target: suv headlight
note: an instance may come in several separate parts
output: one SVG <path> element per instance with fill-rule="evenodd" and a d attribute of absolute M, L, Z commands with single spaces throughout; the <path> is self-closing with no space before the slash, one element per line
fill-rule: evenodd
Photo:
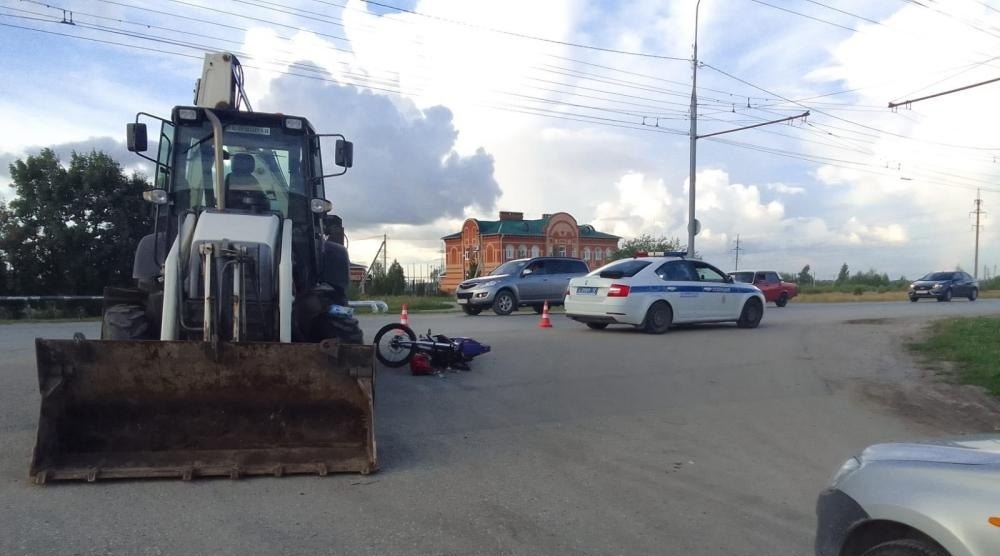
<path fill-rule="evenodd" d="M 480 287 L 490 287 L 495 285 L 499 282 L 496 280 L 492 280 L 487 282 L 479 284 Z"/>
<path fill-rule="evenodd" d="M 830 487 L 835 487 L 843 480 L 861 467 L 861 461 L 856 457 L 852 457 L 843 463 L 837 471 L 832 477 L 830 481 Z"/>

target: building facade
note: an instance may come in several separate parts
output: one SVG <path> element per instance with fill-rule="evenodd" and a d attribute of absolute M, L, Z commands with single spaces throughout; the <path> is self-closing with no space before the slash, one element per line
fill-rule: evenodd
<path fill-rule="evenodd" d="M 446 263 L 441 289 L 449 293 L 454 291 L 474 267 L 478 275 L 485 275 L 504 262 L 511 260 L 547 255 L 581 258 L 592 270 L 602 266 L 617 248 L 620 237 L 595 230 L 592 225 L 579 225 L 573 216 L 564 212 L 543 215 L 541 219 L 525 220 L 522 213 L 501 211 L 497 221 L 466 219 L 460 232 L 443 237 Z"/>

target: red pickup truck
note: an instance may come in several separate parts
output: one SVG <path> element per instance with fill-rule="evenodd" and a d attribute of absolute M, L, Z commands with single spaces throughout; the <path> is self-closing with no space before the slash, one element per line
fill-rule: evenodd
<path fill-rule="evenodd" d="M 735 281 L 754 284 L 764 294 L 766 301 L 773 302 L 779 307 L 784 307 L 790 299 L 796 296 L 798 292 L 797 284 L 789 282 L 785 282 L 781 280 L 778 273 L 774 271 L 736 271 L 728 273 Z"/>

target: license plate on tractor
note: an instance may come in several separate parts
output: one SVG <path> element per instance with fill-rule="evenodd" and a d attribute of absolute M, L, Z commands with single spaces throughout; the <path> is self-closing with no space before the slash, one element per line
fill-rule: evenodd
<path fill-rule="evenodd" d="M 598 287 L 576 287 L 576 295 L 596 295 Z"/>

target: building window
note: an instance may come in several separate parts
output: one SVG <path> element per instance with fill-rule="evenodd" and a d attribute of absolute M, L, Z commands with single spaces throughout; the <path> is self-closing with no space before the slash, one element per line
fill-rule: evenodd
<path fill-rule="evenodd" d="M 514 246 L 509 244 L 506 246 L 505 253 L 505 258 L 509 260 L 514 258 L 514 252 L 515 254 Z"/>
<path fill-rule="evenodd" d="M 589 247 L 584 247 L 583 250 L 583 255 L 582 259 L 585 261 L 590 261 L 591 255 L 591 251 Z"/>
<path fill-rule="evenodd" d="M 600 247 L 596 248 L 595 247 L 594 254 L 595 261 L 601 261 L 603 257 L 603 253 L 601 249 Z"/>
<path fill-rule="evenodd" d="M 531 257 L 539 257 L 540 255 L 540 249 L 538 245 L 533 245 L 531 248 Z"/>
<path fill-rule="evenodd" d="M 566 255 L 566 247 L 564 246 L 559 246 L 557 249 L 557 255 L 561 257 L 565 257 Z"/>
<path fill-rule="evenodd" d="M 572 249 L 572 257 L 577 258 L 578 256 L 578 250 L 577 246 L 573 246 Z"/>
<path fill-rule="evenodd" d="M 519 258 L 523 258 L 527 257 L 528 253 L 527 247 L 523 244 L 521 244 L 518 248 L 518 256 Z"/>
<path fill-rule="evenodd" d="M 606 248 L 605 253 L 606 255 L 606 259 L 609 260 L 612 258 L 612 254 L 613 252 L 611 248 Z"/>

